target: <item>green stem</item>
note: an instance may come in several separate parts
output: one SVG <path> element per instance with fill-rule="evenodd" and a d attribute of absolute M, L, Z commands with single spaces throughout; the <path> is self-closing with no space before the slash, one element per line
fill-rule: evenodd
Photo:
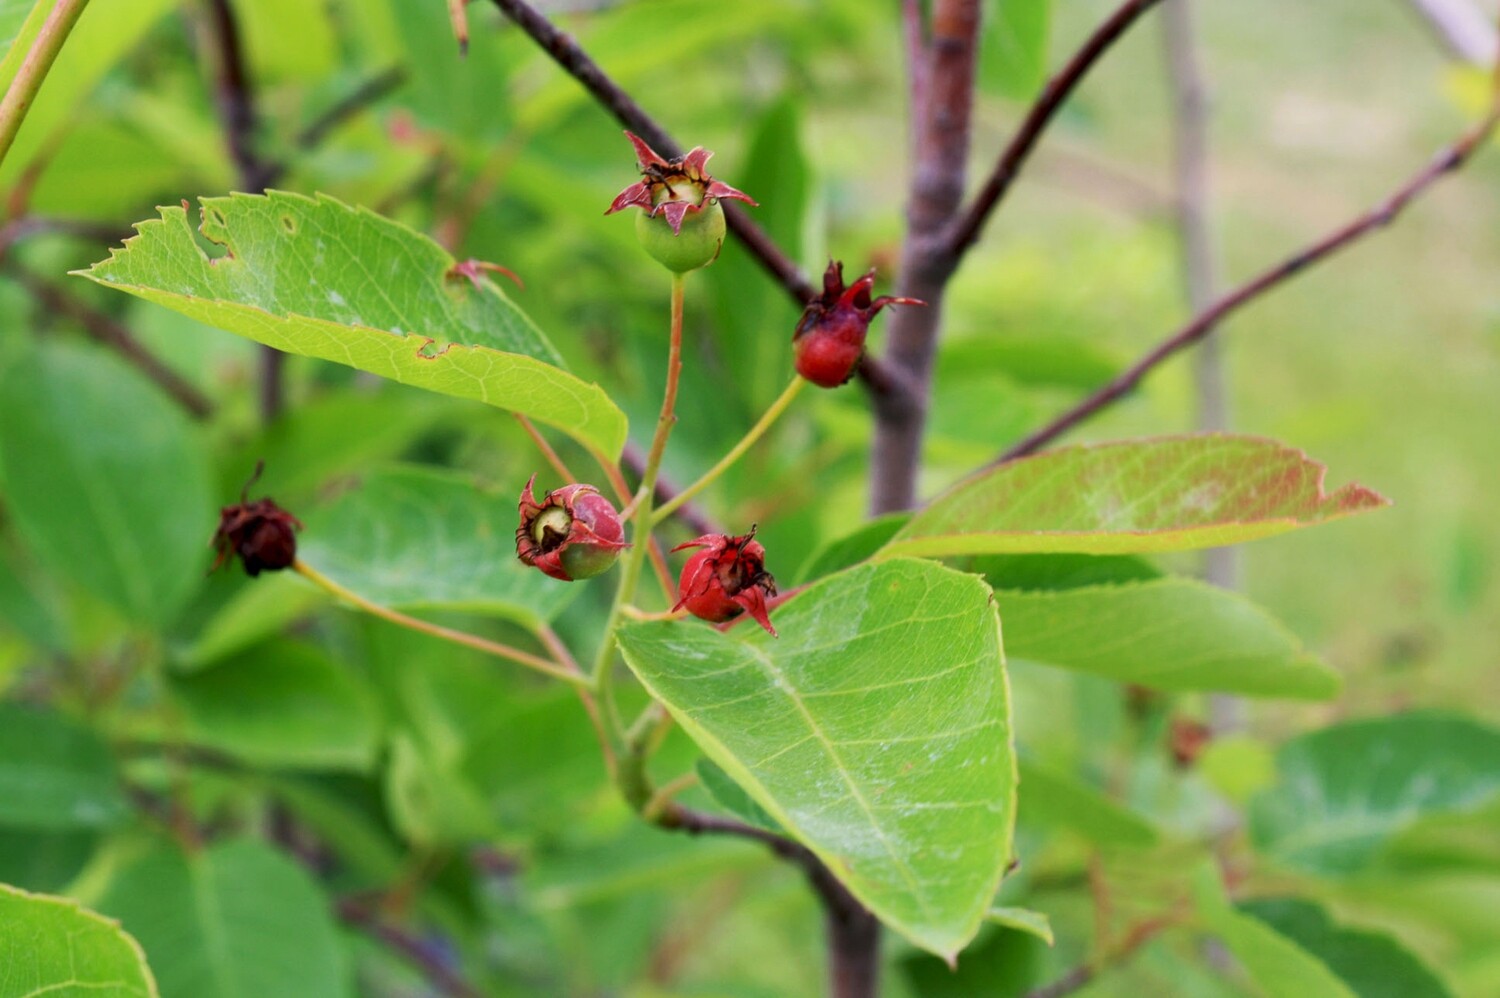
<path fill-rule="evenodd" d="M 325 591 L 365 612 L 403 627 L 504 658 L 575 686 L 587 689 L 593 685 L 589 679 L 573 669 L 514 647 L 416 618 L 373 602 L 346 588 L 299 560 L 291 567 L 305 578 Z"/>
<path fill-rule="evenodd" d="M 626 513 L 633 516 L 632 546 L 622 564 L 620 578 L 591 677 L 599 695 L 602 717 L 613 743 L 622 749 L 625 744 L 624 734 L 612 694 L 612 664 L 615 647 L 615 633 L 625 607 L 633 600 L 637 584 L 650 548 L 651 511 L 657 477 L 670 433 L 676 420 L 675 407 L 680 374 L 684 292 L 684 274 L 673 274 L 671 291 L 671 325 L 667 377 L 662 406 L 637 494 Z M 633 797 L 623 773 L 617 773 L 628 799 Z"/>
<path fill-rule="evenodd" d="M 87 0 L 57 0 L 0 103 L 0 163 L 4 160 L 46 76 L 70 32 L 87 4 Z"/>
<path fill-rule="evenodd" d="M 699 479 L 657 510 L 650 521 L 654 525 L 660 523 L 716 480 L 757 442 L 784 412 L 806 384 L 805 379 L 795 375 L 792 380 L 756 423 L 734 447 L 715 465 Z"/>

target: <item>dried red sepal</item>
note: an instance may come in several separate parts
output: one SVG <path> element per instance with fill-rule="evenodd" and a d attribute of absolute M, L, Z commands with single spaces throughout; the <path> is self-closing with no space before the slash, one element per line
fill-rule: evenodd
<path fill-rule="evenodd" d="M 221 508 L 220 521 L 211 543 L 217 550 L 217 556 L 210 572 L 216 571 L 232 556 L 238 556 L 247 574 L 253 577 L 264 571 L 277 571 L 290 567 L 296 560 L 296 544 L 295 531 L 303 528 L 302 522 L 267 497 L 252 502 L 247 499 L 248 490 L 259 478 L 263 470 L 263 462 L 258 462 L 255 471 L 242 489 L 239 503 Z"/>
<path fill-rule="evenodd" d="M 643 140 L 628 130 L 626 135 L 634 146 L 642 179 L 624 189 L 611 203 L 605 214 L 617 212 L 630 207 L 640 207 L 651 217 L 664 216 L 675 235 L 680 235 L 684 219 L 691 213 L 696 213 L 724 199 L 733 199 L 759 206 L 750 196 L 714 178 L 706 172 L 706 164 L 712 153 L 698 146 L 683 156 L 668 161 L 660 156 Z"/>
<path fill-rule="evenodd" d="M 875 274 L 873 269 L 846 287 L 844 283 L 841 261 L 830 261 L 824 276 L 823 293 L 808 304 L 796 327 L 793 338 L 796 369 L 801 376 L 822 387 L 831 388 L 844 384 L 850 379 L 864 352 L 869 323 L 887 305 L 926 305 L 920 299 L 892 296 L 871 297 Z"/>
<path fill-rule="evenodd" d="M 718 534 L 705 535 L 672 548 L 674 552 L 695 547 L 703 549 L 689 558 L 682 571 L 679 581 L 679 600 L 672 610 L 686 609 L 695 616 L 716 623 L 732 620 L 745 611 L 774 637 L 778 634 L 770 622 L 766 598 L 776 594 L 774 578 L 764 569 L 764 547 L 754 539 L 755 531 L 754 526 L 747 535 L 733 536 Z"/>
<path fill-rule="evenodd" d="M 631 546 L 623 541 L 624 531 L 617 510 L 595 487 L 585 484 L 571 484 L 548 492 L 539 503 L 533 493 L 534 475 L 527 482 L 519 502 L 520 523 L 515 533 L 518 557 L 524 563 L 562 581 L 573 581 L 601 574 L 613 565 L 620 551 Z"/>

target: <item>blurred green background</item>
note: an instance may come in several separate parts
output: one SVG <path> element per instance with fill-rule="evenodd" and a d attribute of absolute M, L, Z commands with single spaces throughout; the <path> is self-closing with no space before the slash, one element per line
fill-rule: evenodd
<path fill-rule="evenodd" d="M 816 994 L 821 959 L 816 912 L 797 877 L 739 843 L 682 841 L 636 825 L 611 795 L 574 704 L 466 654 L 342 614 L 307 615 L 316 603 L 274 580 L 260 597 L 225 575 L 208 580 L 160 627 L 128 619 L 49 566 L 13 527 L 0 494 L 0 688 L 10 700 L 56 703 L 117 739 L 159 740 L 175 727 L 260 767 L 254 785 L 197 770 L 193 806 L 238 828 L 266 829 L 266 798 L 360 858 L 328 879 L 351 892 L 411 882 L 417 920 L 488 973 L 494 994 Z M 1329 466 L 1329 487 L 1354 479 L 1394 499 L 1392 509 L 1243 548 L 1244 589 L 1347 678 L 1331 704 L 1256 703 L 1219 789 L 1255 777 L 1276 740 L 1342 719 L 1442 707 L 1500 724 L 1500 520 L 1492 511 L 1500 479 L 1500 158 L 1488 149 L 1385 230 L 1260 300 L 1224 327 L 1234 429 L 1300 446 Z M 255 0 L 237 5 L 260 119 L 256 150 L 285 169 L 273 186 L 369 206 L 430 234 L 455 254 L 503 263 L 526 281 L 514 295 L 580 373 L 614 392 L 644 445 L 660 394 L 668 280 L 636 248 L 632 225 L 602 211 L 635 170 L 620 128 L 487 4 L 470 4 L 471 51 L 460 60 L 441 3 L 410 0 Z M 494 489 L 499 518 L 540 460 L 509 416 L 293 357 L 286 362 L 287 410 L 267 427 L 257 409 L 253 345 L 63 274 L 96 261 L 155 206 L 242 187 L 214 104 L 216 54 L 203 5 L 95 0 L 0 175 L 10 206 L 0 269 L 0 367 L 25 361 L 35 344 L 83 343 L 79 322 L 35 289 L 38 279 L 126 327 L 216 404 L 201 432 L 214 459 L 215 502 L 230 502 L 258 456 L 268 460 L 262 490 L 295 510 L 319 508 L 372 463 L 396 460 L 454 467 Z M 1170 180 L 1172 115 L 1159 22 L 1149 16 L 1091 73 L 952 285 L 921 492 L 931 496 L 1102 382 L 1186 318 Z M 904 82 L 896 5 L 859 0 L 544 4 L 677 138 L 714 149 L 713 172 L 761 201 L 757 217 L 812 274 L 831 257 L 889 276 L 899 253 L 906 171 Z M 1379 201 L 1479 114 L 1483 73 L 1458 66 L 1399 0 L 1195 4 L 1211 105 L 1212 219 L 1225 284 L 1236 283 Z M 861 389 L 805 393 L 792 416 L 702 498 L 714 517 L 737 531 L 758 522 L 772 571 L 789 582 L 818 547 L 863 522 L 870 418 Z M 796 309 L 733 244 L 689 289 L 686 380 L 666 474 L 681 483 L 707 470 L 786 383 Z M 1207 785 L 1163 776 L 1162 703 L 1141 723 L 1117 687 L 1071 674 L 1016 670 L 1020 738 L 1040 757 L 1078 771 L 1186 840 L 1223 816 Z M 1394 930 L 1463 994 L 1492 994 L 1500 977 L 1500 885 L 1492 808 L 1419 854 L 1480 860 L 1415 884 L 1397 875 L 1307 889 L 1339 913 Z M 1008 994 L 1054 977 L 1081 957 L 1090 929 L 1090 838 L 1022 813 L 1023 898 L 1052 916 L 1061 941 L 1050 952 L 1014 933 L 985 936 L 971 963 L 1005 979 L 957 982 L 893 945 L 888 974 L 892 994 Z M 328 734 L 301 756 L 254 733 L 217 731 L 223 703 L 243 695 L 223 665 L 253 654 L 316 659 L 338 676 L 323 693 L 365 747 L 353 772 L 326 774 Z M 0 880 L 71 893 L 127 919 L 130 864 L 158 847 L 149 832 L 42 845 L 0 828 L 15 844 Z M 970 177 L 984 172 L 1020 117 L 1040 66 L 1006 63 L 1000 0 L 992 0 Z M 1197 409 L 1187 359 L 1177 358 L 1073 439 L 1098 440 L 1191 430 Z M 1154 947 L 1087 995 L 1243 993 L 1189 940 Z M 1105 857 L 1121 912 L 1174 895 L 1185 859 L 1170 848 Z M 427 994 L 408 969 L 351 932 L 339 944 L 370 994 Z M 1097 0 L 1056 0 L 1043 63 L 1055 67 L 1114 5 Z M 375 75 L 400 68 L 401 85 L 312 144 L 298 138 L 307 125 Z M 607 586 L 578 594 L 557 628 L 587 647 L 608 603 Z M 477 840 L 524 859 L 525 878 L 490 874 L 464 847 Z M 678 734 L 663 753 L 663 777 L 692 764 L 693 747 Z M 0 2 L 0 38 L 15 33 L 28 5 Z M 160 758 L 131 770 L 149 786 L 166 783 Z M 1170 711 L 1204 718 L 1202 698 L 1182 697 Z M 299 620 L 297 651 L 273 632 Z"/>

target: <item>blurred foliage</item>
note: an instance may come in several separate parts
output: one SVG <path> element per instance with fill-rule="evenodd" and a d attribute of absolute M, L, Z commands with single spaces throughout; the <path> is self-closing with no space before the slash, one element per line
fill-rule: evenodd
<path fill-rule="evenodd" d="M 585 661 L 608 610 L 607 585 L 510 599 L 512 494 L 543 462 L 509 414 L 298 356 L 285 361 L 286 408 L 268 424 L 257 410 L 258 346 L 157 306 L 63 275 L 97 262 L 155 208 L 241 188 L 215 101 L 219 57 L 206 4 L 94 0 L 0 172 L 0 882 L 69 897 L 122 921 L 147 952 L 163 996 L 429 994 L 413 963 L 365 930 L 398 926 L 429 960 L 494 995 L 806 995 L 821 989 L 820 913 L 797 873 L 745 842 L 675 835 L 640 824 L 613 792 L 585 717 L 567 692 L 471 651 L 337 609 L 298 579 L 205 575 L 214 518 L 264 456 L 264 489 L 305 518 L 308 555 L 371 545 L 343 575 L 352 588 L 489 637 L 537 649 L 529 625 L 547 619 Z M 1014 870 L 994 901 L 1048 915 L 1058 941 L 987 925 L 956 970 L 896 939 L 884 951 L 889 995 L 1017 995 L 1113 951 L 1143 919 L 1173 920 L 1080 995 L 1306 995 L 1310 979 L 1365 997 L 1400 979 L 1411 994 L 1491 995 L 1500 991 L 1500 784 L 1496 784 L 1500 609 L 1496 385 L 1500 370 L 1500 169 L 1488 155 L 1380 237 L 1287 285 L 1224 328 L 1237 430 L 1281 439 L 1395 499 L 1393 510 L 1256 544 L 1245 551 L 1245 591 L 1203 611 L 1265 624 L 1273 667 L 1325 662 L 1345 680 L 1335 701 L 1255 701 L 1245 731 L 1196 751 L 1179 733 L 1210 715 L 1206 695 L 1125 686 L 1075 665 L 1100 650 L 1057 633 L 1010 669 L 1022 786 Z M 251 140 L 284 189 L 367 207 L 428 235 L 453 257 L 503 263 L 526 282 L 508 291 L 580 378 L 604 384 L 644 445 L 662 387 L 667 280 L 604 207 L 634 171 L 616 123 L 487 3 L 468 5 L 472 45 L 462 60 L 437 0 L 248 0 L 236 3 L 259 120 Z M 1175 325 L 1184 313 L 1167 190 L 1170 120 L 1157 31 L 1145 22 L 1106 59 L 1063 115 L 1000 218 L 951 286 L 922 490 L 934 495 L 1082 395 Z M 890 277 L 902 233 L 905 99 L 897 5 L 857 0 L 762 0 L 752 5 L 633 0 L 544 6 L 677 137 L 715 150 L 714 171 L 766 205 L 757 217 L 809 274 L 834 257 Z M 1397 4 L 1199 4 L 1214 99 L 1214 175 L 1226 273 L 1242 276 L 1364 207 L 1456 132 L 1474 108 L 1473 83 L 1450 69 Z M 868 403 L 854 386 L 803 400 L 700 501 L 734 531 L 758 522 L 773 573 L 804 581 L 863 560 L 902 525 L 864 522 Z M 796 309 L 733 242 L 689 295 L 681 418 L 664 470 L 680 484 L 710 468 L 783 385 Z M 988 0 L 974 154 L 985 164 L 1043 75 L 1113 4 Z M 1178 617 L 1121 611 L 1129 594 L 1191 588 L 1194 559 L 1016 555 L 953 559 L 1030 606 L 1078 603 L 1195 639 Z M 1088 440 L 1185 430 L 1195 417 L 1186 363 L 1176 361 L 1082 433 Z M 119 324 L 214 407 L 198 421 L 79 322 L 84 313 Z M 653 759 L 653 776 L 706 773 L 685 802 L 754 814 L 680 730 Z M 396 69 L 400 85 L 312 136 L 308 129 L 371 80 Z M 0 901 L 62 925 L 85 914 L 3 888 Z M 0 42 L 18 33 L 31 5 L 0 0 Z M 1202 864 L 1215 850 L 1235 876 L 1232 906 Z M 1135 643 L 1129 678 L 1149 677 L 1163 646 Z M 587 450 L 553 434 L 570 466 L 593 468 Z M 77 309 L 57 309 L 37 283 L 59 286 Z M 402 486 L 426 481 L 415 509 Z"/>

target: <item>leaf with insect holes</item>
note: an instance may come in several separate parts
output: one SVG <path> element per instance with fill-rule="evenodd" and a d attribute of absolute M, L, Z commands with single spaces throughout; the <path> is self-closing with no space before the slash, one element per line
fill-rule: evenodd
<path fill-rule="evenodd" d="M 901 559 L 842 571 L 806 589 L 775 613 L 780 639 L 747 625 L 725 632 L 683 621 L 628 624 L 618 634 L 626 662 L 702 750 L 789 834 L 806 844 L 884 922 L 925 949 L 946 957 L 958 953 L 976 934 L 1011 855 L 1016 781 L 1008 689 L 996 613 L 989 588 L 979 579 L 927 561 Z"/>
<path fill-rule="evenodd" d="M 0 998 L 29 998 L 46 994 L 59 997 L 93 995 L 115 998 L 157 998 L 158 991 L 140 945 L 114 921 L 83 908 L 74 900 L 30 893 L 0 883 Z"/>
<path fill-rule="evenodd" d="M 1204 434 L 1070 447 L 1002 464 L 949 490 L 912 518 L 877 557 L 1040 552 L 1121 553 L 1189 550 L 1252 541 L 1388 505 L 1388 499 L 1354 483 L 1327 494 L 1322 486 L 1326 469 L 1297 450 L 1264 438 Z"/>
<path fill-rule="evenodd" d="M 185 205 L 160 208 L 161 217 L 136 224 L 137 235 L 80 275 L 284 351 L 337 362 L 401 382 L 517 412 L 556 427 L 610 458 L 618 456 L 626 436 L 626 418 L 600 387 L 568 373 L 550 342 L 496 284 L 481 276 L 463 276 L 450 255 L 430 239 L 398 223 L 331 198 L 272 193 L 201 199 L 203 239 L 224 249 L 223 255 L 209 255 L 194 235 Z"/>

